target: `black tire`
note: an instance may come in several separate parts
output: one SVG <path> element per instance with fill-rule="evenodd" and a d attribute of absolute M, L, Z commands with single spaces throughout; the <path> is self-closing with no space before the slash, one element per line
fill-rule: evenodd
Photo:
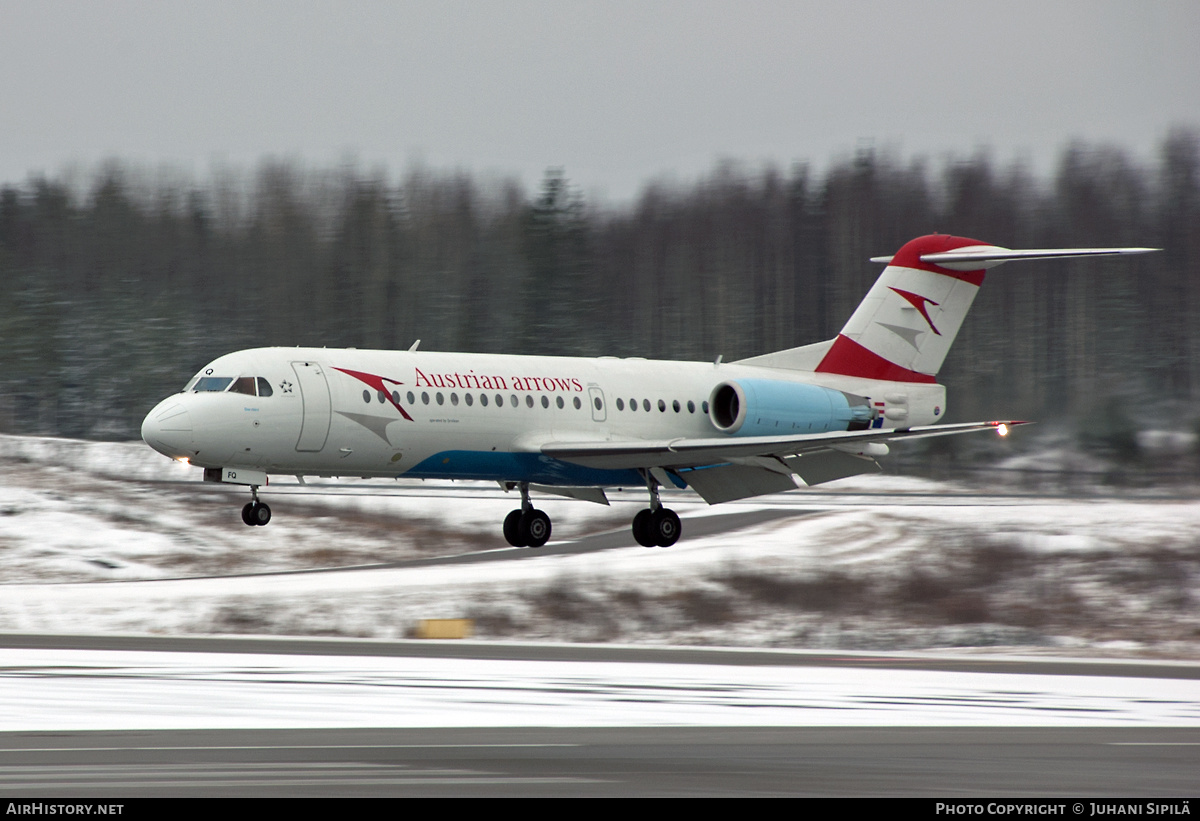
<path fill-rule="evenodd" d="M 522 512 L 519 508 L 510 512 L 506 517 L 503 524 L 503 531 L 506 541 L 511 545 L 515 547 L 524 547 L 528 544 L 521 538 L 520 523 Z"/>
<path fill-rule="evenodd" d="M 254 511 L 254 503 L 251 502 L 246 503 L 241 512 L 242 520 L 247 526 L 254 526 L 256 523 L 253 517 Z"/>
<path fill-rule="evenodd" d="M 519 526 L 520 532 L 529 547 L 541 547 L 549 540 L 552 528 L 548 515 L 542 511 L 534 509 L 528 511 L 522 515 Z"/>
<path fill-rule="evenodd" d="M 641 545 L 645 547 L 652 547 L 657 546 L 657 541 L 654 537 L 651 527 L 651 521 L 654 513 L 648 508 L 639 511 L 633 519 L 632 528 L 633 535 L 636 541 Z"/>
<path fill-rule="evenodd" d="M 672 509 L 661 508 L 651 516 L 650 529 L 658 546 L 663 547 L 668 547 L 676 543 L 681 534 L 681 526 L 679 517 Z"/>
<path fill-rule="evenodd" d="M 255 503 L 252 507 L 251 517 L 254 525 L 265 526 L 271 521 L 271 511 L 268 505 L 264 503 Z"/>

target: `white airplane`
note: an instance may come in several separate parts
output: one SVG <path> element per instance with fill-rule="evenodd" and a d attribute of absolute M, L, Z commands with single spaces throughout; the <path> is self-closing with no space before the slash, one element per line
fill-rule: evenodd
<path fill-rule="evenodd" d="M 407 351 L 275 347 L 238 351 L 214 360 L 146 416 L 141 429 L 144 442 L 166 456 L 204 468 L 204 480 L 249 485 L 252 498 L 241 511 L 246 525 L 267 525 L 272 511 L 257 495 L 270 475 L 388 477 L 498 481 L 506 490 L 519 489 L 522 504 L 503 521 L 504 538 L 515 547 L 542 547 L 551 536 L 551 519 L 530 502 L 530 489 L 608 504 L 604 487 L 646 486 L 650 504 L 633 518 L 633 536 L 642 546 L 670 546 L 680 537 L 679 516 L 661 505 L 658 487 L 690 488 L 711 504 L 783 491 L 876 470 L 891 441 L 985 430 L 1006 434 L 1012 420 L 934 425 L 946 410 L 945 388 L 936 382 L 937 373 L 984 279 L 985 270 L 1011 260 L 1146 253 L 1156 248 L 1115 248 L 1012 250 L 949 235 L 930 235 L 909 241 L 893 256 L 872 259 L 887 266 L 836 339 L 732 362 L 651 361 L 639 358 L 579 358 L 424 352 L 415 345 Z"/>

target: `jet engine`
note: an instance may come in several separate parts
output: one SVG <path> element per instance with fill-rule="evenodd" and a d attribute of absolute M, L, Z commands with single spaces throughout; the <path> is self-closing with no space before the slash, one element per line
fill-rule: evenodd
<path fill-rule="evenodd" d="M 863 397 L 815 385 L 778 380 L 758 379 L 740 379 L 721 382 L 710 394 L 709 417 L 714 426 L 723 433 L 740 436 L 768 436 L 862 430 L 869 427 L 874 416 L 869 400 Z"/>

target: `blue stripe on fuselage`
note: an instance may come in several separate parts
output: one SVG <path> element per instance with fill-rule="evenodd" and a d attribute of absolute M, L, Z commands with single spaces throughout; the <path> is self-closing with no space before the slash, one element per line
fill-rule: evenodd
<path fill-rule="evenodd" d="M 406 477 L 506 481 L 526 481 L 540 484 L 583 487 L 640 486 L 645 482 L 636 470 L 613 470 L 590 468 L 554 459 L 541 454 L 479 451 L 443 451 L 428 458 L 401 474 Z"/>

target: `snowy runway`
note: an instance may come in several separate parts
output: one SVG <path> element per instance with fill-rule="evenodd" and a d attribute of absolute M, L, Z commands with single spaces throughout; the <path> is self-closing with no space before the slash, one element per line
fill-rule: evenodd
<path fill-rule="evenodd" d="M 0 652 L 0 731 L 247 728 L 462 727 L 911 726 L 1200 727 L 1200 684 L 1196 680 L 814 667 L 259 654 L 7 649 Z"/>

